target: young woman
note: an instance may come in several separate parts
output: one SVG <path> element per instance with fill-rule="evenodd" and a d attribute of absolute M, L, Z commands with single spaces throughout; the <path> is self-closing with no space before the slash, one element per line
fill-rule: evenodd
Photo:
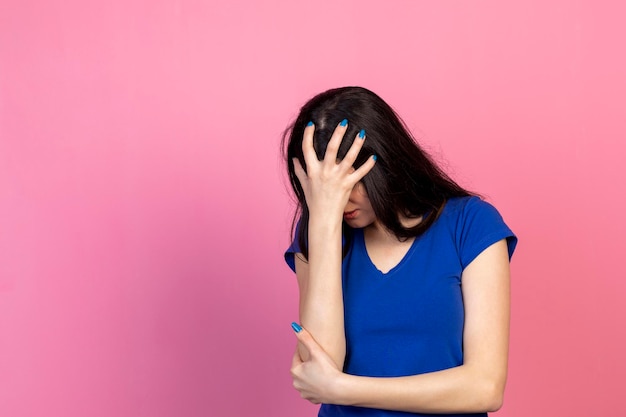
<path fill-rule="evenodd" d="M 507 371 L 509 320 L 509 261 L 517 241 L 494 207 L 459 186 L 443 172 L 419 146 L 395 112 L 377 94 L 363 88 L 347 87 L 322 92 L 305 104 L 295 122 L 287 130 L 283 139 L 290 181 L 299 204 L 295 219 L 294 241 L 285 254 L 286 261 L 298 276 L 300 325 L 294 322 L 298 343 L 291 369 L 294 387 L 309 401 L 322 404 L 319 416 L 378 416 L 469 415 L 482 416 L 501 407 Z"/>

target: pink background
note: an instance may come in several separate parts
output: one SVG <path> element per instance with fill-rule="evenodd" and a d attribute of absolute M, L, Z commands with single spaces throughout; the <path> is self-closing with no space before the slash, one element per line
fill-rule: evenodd
<path fill-rule="evenodd" d="M 281 1 L 111 0 L 107 2 L 3 0 L 0 9 L 0 415 L 4 417 L 313 416 L 315 407 L 301 400 L 291 386 L 288 368 L 295 341 L 289 323 L 298 317 L 296 280 L 283 262 L 291 209 L 279 153 L 280 133 L 308 97 L 330 87 L 360 84 L 377 92 L 398 110 L 418 137 L 462 184 L 483 193 L 498 207 L 521 241 L 513 261 L 513 324 L 509 383 L 501 416 L 615 416 L 624 414 L 623 386 L 626 375 L 626 277 L 624 273 L 626 110 L 625 8 L 620 1 Z"/>

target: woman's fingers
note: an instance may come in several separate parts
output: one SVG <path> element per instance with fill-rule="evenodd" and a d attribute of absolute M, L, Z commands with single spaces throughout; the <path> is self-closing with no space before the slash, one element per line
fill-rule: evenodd
<path fill-rule="evenodd" d="M 341 163 L 343 165 L 348 169 L 352 167 L 358 156 L 361 150 L 365 140 L 366 136 L 366 132 L 362 129 L 357 135 L 352 144 L 350 148 L 343 159 Z"/>
<path fill-rule="evenodd" d="M 313 139 L 315 128 L 314 124 L 310 121 L 305 128 L 303 136 L 302 147 L 305 163 L 309 170 L 315 167 L 319 162 L 317 158 L 313 144 Z"/>
<path fill-rule="evenodd" d="M 351 168 L 354 164 L 363 146 L 367 134 L 363 128 L 357 135 L 350 148 L 341 163 L 343 165 L 348 168 Z M 358 182 L 374 167 L 376 160 L 376 156 L 370 156 L 360 167 L 349 174 L 350 182 L 354 184 Z"/>
<path fill-rule="evenodd" d="M 296 327 L 294 327 L 294 331 L 296 331 L 296 336 L 299 342 L 307 352 L 309 357 L 313 355 L 318 353 L 322 349 L 318 343 L 314 339 L 310 333 L 304 328 L 296 324 Z"/>
<path fill-rule="evenodd" d="M 329 163 L 336 164 L 338 151 L 347 128 L 348 123 L 347 119 L 343 119 L 335 129 L 327 146 L 324 157 L 324 162 Z"/>
<path fill-rule="evenodd" d="M 294 354 L 292 359 L 291 370 L 293 372 L 294 372 L 296 367 L 297 367 L 303 363 L 303 360 L 302 360 L 298 349 L 300 348 L 297 346 Z"/>
<path fill-rule="evenodd" d="M 338 152 L 348 126 L 348 120 L 345 119 L 337 125 L 327 145 L 323 161 L 327 166 L 337 166 Z M 314 149 L 313 142 L 315 127 L 311 121 L 305 128 L 303 138 L 302 146 L 307 168 L 320 165 L 320 164 Z M 367 133 L 362 129 L 357 135 L 350 148 L 340 164 L 345 168 L 350 169 L 353 165 L 362 147 Z"/>
<path fill-rule="evenodd" d="M 294 166 L 294 172 L 296 176 L 300 182 L 301 185 L 306 181 L 307 177 L 307 175 L 300 162 L 298 158 L 294 158 L 292 159 Z"/>
<path fill-rule="evenodd" d="M 302 146 L 306 171 L 299 159 L 293 158 L 294 172 L 303 187 L 311 182 L 316 183 L 321 179 L 325 182 L 330 181 L 329 185 L 335 182 L 342 189 L 350 189 L 372 169 L 375 163 L 375 157 L 368 159 L 357 171 L 353 167 L 366 139 L 366 133 L 364 129 L 358 133 L 345 156 L 339 163 L 337 159 L 338 152 L 348 126 L 348 121 L 345 119 L 337 125 L 327 146 L 323 160 L 319 161 L 313 145 L 315 127 L 311 121 L 305 128 L 303 136 Z"/>
<path fill-rule="evenodd" d="M 359 181 L 375 166 L 377 155 L 373 155 L 365 161 L 357 170 L 350 174 L 350 176 L 353 180 L 355 184 Z"/>

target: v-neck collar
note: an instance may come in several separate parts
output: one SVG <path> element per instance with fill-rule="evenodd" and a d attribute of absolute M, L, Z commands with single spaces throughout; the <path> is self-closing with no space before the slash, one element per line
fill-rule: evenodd
<path fill-rule="evenodd" d="M 420 236 L 416 237 L 407 251 L 398 263 L 392 267 L 389 271 L 383 272 L 375 265 L 368 253 L 365 241 L 364 234 L 364 229 L 355 229 L 355 239 L 359 250 L 362 251 L 363 255 L 367 260 L 369 265 L 379 274 L 384 277 L 390 276 L 392 275 L 405 264 L 412 255 L 417 245 Z"/>

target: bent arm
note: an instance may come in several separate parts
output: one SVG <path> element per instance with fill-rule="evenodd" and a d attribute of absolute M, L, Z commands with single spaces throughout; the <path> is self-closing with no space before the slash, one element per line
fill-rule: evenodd
<path fill-rule="evenodd" d="M 343 369 L 346 349 L 341 271 L 341 262 L 342 250 L 341 245 L 342 221 L 340 217 L 333 219 L 322 216 L 312 216 L 309 221 L 309 259 L 307 264 L 302 254 L 296 254 L 295 261 L 299 287 L 299 315 L 300 323 L 313 335 L 315 339 L 334 361 L 339 371 Z M 308 360 L 308 352 L 299 344 L 298 351 L 302 360 Z"/>
<path fill-rule="evenodd" d="M 510 286 L 509 262 L 506 241 L 502 240 L 484 250 L 464 271 L 462 277 L 462 287 L 465 310 L 465 321 L 463 338 L 464 361 L 461 366 L 436 372 L 398 378 L 372 378 L 341 374 L 337 383 L 335 404 L 352 405 L 374 408 L 413 412 L 431 413 L 478 412 L 494 411 L 501 408 L 507 373 L 509 334 Z"/>
<path fill-rule="evenodd" d="M 323 161 L 318 160 L 313 145 L 314 124 L 310 121 L 304 131 L 302 147 L 307 169 L 307 173 L 298 159 L 293 159 L 295 173 L 302 186 L 309 212 L 308 237 L 309 256 L 308 265 L 303 259 L 301 254 L 297 254 L 296 265 L 300 294 L 300 321 L 332 358 L 338 370 L 342 370 L 346 351 L 341 271 L 342 251 L 342 233 L 343 211 L 356 184 L 374 167 L 375 158 L 371 157 L 359 167 L 355 169 L 354 164 L 365 139 L 365 131 L 361 131 L 342 160 L 338 162 L 338 151 L 349 122 L 345 118 L 335 129 L 327 145 Z M 304 345 L 298 344 L 298 352 L 302 360 L 309 360 L 309 355 Z"/>

